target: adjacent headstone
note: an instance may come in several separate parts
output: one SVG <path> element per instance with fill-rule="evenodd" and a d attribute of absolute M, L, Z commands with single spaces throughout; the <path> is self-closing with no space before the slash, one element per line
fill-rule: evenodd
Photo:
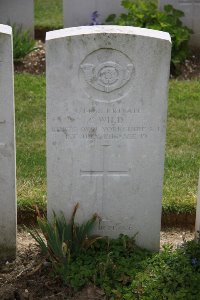
<path fill-rule="evenodd" d="M 10 26 L 0 25 L 0 259 L 7 259 L 15 257 L 16 249 L 16 195 L 15 152 L 14 116 L 14 107 L 13 84 L 13 68 L 12 45 L 12 30 Z"/>
<path fill-rule="evenodd" d="M 22 26 L 23 29 L 30 32 L 31 36 L 34 36 L 34 0 L 0 0 L 0 23 L 12 25 L 15 24 L 19 27 Z"/>
<path fill-rule="evenodd" d="M 121 5 L 121 0 L 83 0 L 63 0 L 64 22 L 64 27 L 82 26 L 89 25 L 91 21 L 91 17 L 93 12 L 97 11 L 100 14 L 99 21 L 102 24 L 105 20 L 110 14 L 116 14 L 118 15 L 124 11 L 123 7 Z"/>
<path fill-rule="evenodd" d="M 47 174 L 48 196 L 48 217 L 51 218 L 52 210 L 56 212 L 63 211 L 68 219 L 76 202 L 80 202 L 80 209 L 78 215 L 78 222 L 86 221 L 95 211 L 102 218 L 95 230 L 98 234 L 116 237 L 121 233 L 131 236 L 138 232 L 137 242 L 140 246 L 155 250 L 159 249 L 161 217 L 161 206 L 164 160 L 165 134 L 167 107 L 167 90 L 169 74 L 171 44 L 169 33 L 139 28 L 115 26 L 89 26 L 66 29 L 47 33 Z"/>
<path fill-rule="evenodd" d="M 200 0 L 160 0 L 160 1 L 159 5 L 161 9 L 165 6 L 164 5 L 170 4 L 177 9 L 182 10 L 185 14 L 185 15 L 182 20 L 184 24 L 193 30 L 193 34 L 191 36 L 191 42 L 190 40 L 191 45 L 198 47 L 200 47 Z"/>
<path fill-rule="evenodd" d="M 196 232 L 199 231 L 200 233 L 200 171 L 199 173 L 199 180 L 198 189 L 197 202 L 196 217 L 196 221 L 195 228 L 196 236 L 198 236 L 200 235 Z"/>

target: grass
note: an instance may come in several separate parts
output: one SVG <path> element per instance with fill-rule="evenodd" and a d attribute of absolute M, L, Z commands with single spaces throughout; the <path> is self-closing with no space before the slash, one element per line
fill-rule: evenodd
<path fill-rule="evenodd" d="M 163 196 L 163 213 L 171 212 L 182 213 L 188 212 L 192 213 L 195 209 L 198 178 L 198 172 L 200 164 L 200 81 L 176 81 L 174 80 L 170 82 L 167 138 L 164 185 Z M 45 156 L 45 77 L 29 75 L 17 74 L 15 78 L 16 110 L 17 161 L 17 179 L 18 201 L 19 207 L 31 206 L 36 203 L 43 207 L 46 205 L 46 179 Z"/>
<path fill-rule="evenodd" d="M 62 28 L 63 26 L 63 15 L 62 0 L 35 0 L 35 27 L 38 28 L 46 28 L 55 29 Z"/>
<path fill-rule="evenodd" d="M 18 206 L 31 206 L 35 204 L 44 205 L 45 201 L 46 186 L 45 181 L 46 176 L 45 169 L 45 94 L 45 77 L 40 77 L 25 75 L 16 75 L 15 80 L 16 108 L 16 132 L 17 154 L 17 178 Z"/>
<path fill-rule="evenodd" d="M 170 85 L 167 136 L 166 158 L 165 165 L 165 175 L 163 199 L 163 204 L 164 212 L 172 211 L 181 212 L 192 212 L 195 208 L 198 179 L 198 170 L 200 167 L 200 92 L 200 81 L 171 81 Z"/>

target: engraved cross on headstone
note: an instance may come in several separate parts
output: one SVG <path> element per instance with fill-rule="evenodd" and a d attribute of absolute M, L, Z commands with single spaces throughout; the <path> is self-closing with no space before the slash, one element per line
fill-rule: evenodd
<path fill-rule="evenodd" d="M 103 149 L 102 154 L 102 169 L 100 170 L 80 170 L 80 175 L 83 176 L 89 176 L 102 177 L 102 192 L 101 194 L 102 196 L 100 200 L 101 202 L 101 209 L 103 215 L 103 204 L 106 198 L 105 183 L 106 177 L 108 177 L 121 176 L 119 177 L 129 176 L 130 170 L 110 170 L 107 168 L 108 164 L 106 155 L 106 151 L 110 145 L 102 145 Z M 105 221 L 107 220 L 102 220 Z"/>
<path fill-rule="evenodd" d="M 0 120 L 0 126 L 5 124 L 7 122 L 4 120 Z M 0 140 L 0 147 L 4 147 L 5 145 L 5 143 L 2 143 Z"/>

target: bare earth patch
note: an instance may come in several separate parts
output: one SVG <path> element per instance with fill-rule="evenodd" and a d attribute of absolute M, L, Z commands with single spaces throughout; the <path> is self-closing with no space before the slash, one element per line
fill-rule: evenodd
<path fill-rule="evenodd" d="M 178 247 L 185 241 L 189 241 L 193 239 L 194 239 L 194 231 L 184 230 L 184 231 L 180 229 L 176 228 L 171 228 L 161 231 L 161 242 L 160 240 L 161 249 L 164 244 L 169 244 L 173 245 L 173 248 L 177 248 Z"/>
<path fill-rule="evenodd" d="M 59 280 L 53 277 L 49 276 L 49 265 L 44 261 L 40 255 L 39 249 L 34 240 L 30 235 L 30 234 L 23 230 L 19 230 L 17 238 L 18 245 L 17 256 L 16 260 L 12 262 L 8 262 L 0 264 L 0 299 L 3 300 L 43 300 L 47 299 L 58 300 L 66 299 L 71 300 L 105 300 L 104 292 L 101 290 L 91 285 L 86 287 L 80 292 L 75 295 L 74 296 L 69 288 L 63 286 Z M 188 231 L 182 231 L 178 229 L 167 229 L 161 232 L 161 249 L 164 244 L 169 243 L 175 248 L 181 244 L 184 240 L 188 241 L 194 238 L 194 232 Z"/>
<path fill-rule="evenodd" d="M 22 61 L 16 62 L 14 68 L 16 73 L 28 73 L 32 74 L 37 75 L 45 73 L 45 46 L 43 42 L 41 41 L 37 41 L 36 44 L 36 50 L 33 51 L 26 56 Z"/>
<path fill-rule="evenodd" d="M 198 49 L 195 49 L 191 50 L 191 53 L 188 59 L 181 65 L 180 70 L 180 74 L 177 78 L 177 79 L 184 80 L 196 79 L 200 79 L 200 50 Z"/>

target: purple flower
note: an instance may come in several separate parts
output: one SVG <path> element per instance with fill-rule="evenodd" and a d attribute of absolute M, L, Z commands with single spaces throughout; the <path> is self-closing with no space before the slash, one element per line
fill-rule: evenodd
<path fill-rule="evenodd" d="M 99 11 L 94 11 L 91 16 L 91 21 L 89 25 L 93 26 L 94 25 L 100 25 L 99 21 L 98 20 L 98 19 L 100 15 L 98 12 Z"/>
<path fill-rule="evenodd" d="M 192 265 L 194 265 L 198 264 L 198 259 L 197 258 L 193 258 L 191 261 Z"/>

